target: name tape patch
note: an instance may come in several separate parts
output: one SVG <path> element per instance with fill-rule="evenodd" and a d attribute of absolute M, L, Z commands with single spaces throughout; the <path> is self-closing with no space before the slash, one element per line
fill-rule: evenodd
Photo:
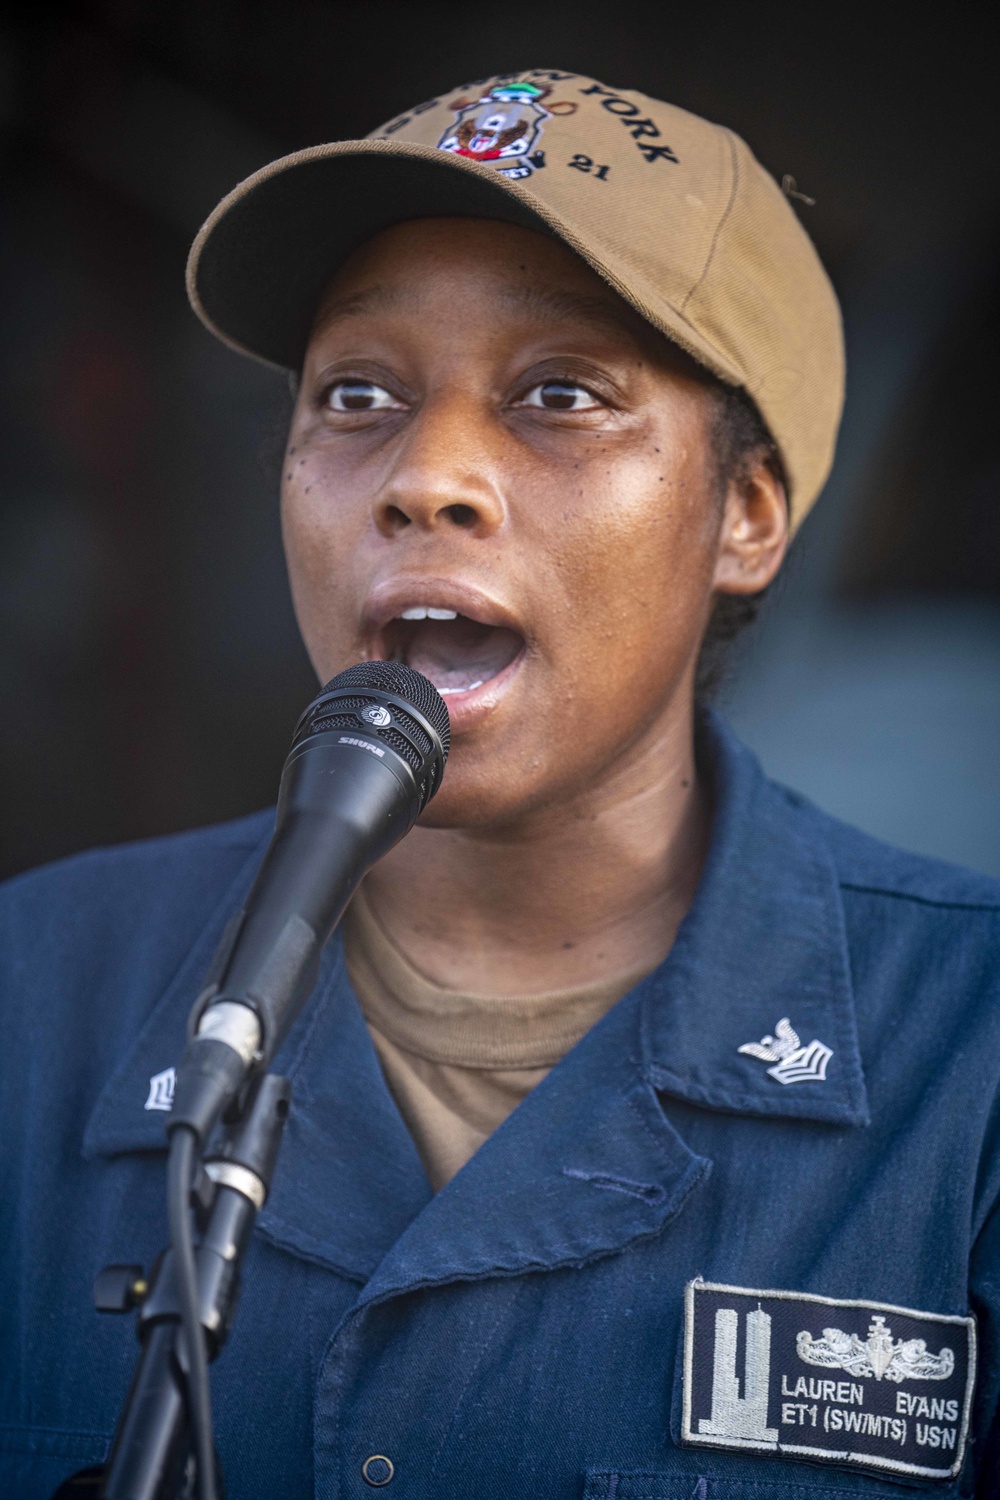
<path fill-rule="evenodd" d="M 975 1319 L 968 1317 L 939 1315 L 868 1301 L 847 1301 L 778 1290 L 760 1290 L 713 1284 L 697 1279 L 686 1286 L 681 1442 L 710 1448 L 735 1449 L 929 1479 L 952 1480 L 961 1470 L 968 1432 L 976 1359 Z"/>

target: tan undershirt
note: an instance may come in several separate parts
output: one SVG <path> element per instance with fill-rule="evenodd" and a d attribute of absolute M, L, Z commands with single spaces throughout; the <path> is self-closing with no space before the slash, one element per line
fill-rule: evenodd
<path fill-rule="evenodd" d="M 648 972 L 647 968 L 578 988 L 531 996 L 479 996 L 444 988 L 431 981 L 406 958 L 377 920 L 362 888 L 355 896 L 344 922 L 345 954 L 349 975 L 374 1041 L 387 1084 L 412 1135 L 434 1190 L 440 1189 L 582 1036 Z"/>

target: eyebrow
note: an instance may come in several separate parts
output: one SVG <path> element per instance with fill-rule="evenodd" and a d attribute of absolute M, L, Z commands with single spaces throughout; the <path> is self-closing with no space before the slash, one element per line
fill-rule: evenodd
<path fill-rule="evenodd" d="M 628 329 L 630 321 L 628 308 L 602 296 L 534 286 L 525 286 L 504 290 L 500 299 L 509 306 L 539 318 L 555 318 L 565 321 L 599 323 L 617 332 Z"/>
<path fill-rule="evenodd" d="M 381 286 L 376 286 L 348 296 L 321 301 L 316 316 L 313 329 L 314 335 L 326 330 L 338 322 L 368 313 L 388 310 L 398 305 L 403 299 L 402 293 L 397 289 Z"/>

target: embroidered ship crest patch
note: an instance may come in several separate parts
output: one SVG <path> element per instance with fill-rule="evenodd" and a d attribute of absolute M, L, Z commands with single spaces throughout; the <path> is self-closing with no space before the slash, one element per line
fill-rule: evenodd
<path fill-rule="evenodd" d="M 526 178 L 545 165 L 544 153 L 538 148 L 543 124 L 554 114 L 575 112 L 576 104 L 566 101 L 542 105 L 551 90 L 549 86 L 524 80 L 512 80 L 492 86 L 481 98 L 460 98 L 450 105 L 457 117 L 438 142 L 438 148 L 496 168 L 503 175 L 512 179 Z"/>

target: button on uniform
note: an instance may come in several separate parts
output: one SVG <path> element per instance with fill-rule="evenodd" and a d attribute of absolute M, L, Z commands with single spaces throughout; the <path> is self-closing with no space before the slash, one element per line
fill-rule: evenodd
<path fill-rule="evenodd" d="M 390 1483 L 394 1476 L 395 1470 L 394 1465 L 390 1459 L 384 1455 L 377 1454 L 367 1457 L 362 1466 L 362 1476 L 367 1484 L 373 1487 L 381 1487 Z"/>

